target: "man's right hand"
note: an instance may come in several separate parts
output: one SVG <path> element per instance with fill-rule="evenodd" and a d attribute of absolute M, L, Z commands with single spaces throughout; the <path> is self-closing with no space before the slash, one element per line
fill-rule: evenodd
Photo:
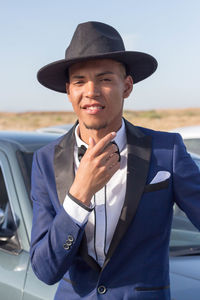
<path fill-rule="evenodd" d="M 119 156 L 116 152 L 117 150 L 117 146 L 111 142 L 117 133 L 113 132 L 108 134 L 97 143 L 95 143 L 94 139 L 90 137 L 88 148 L 80 163 L 80 165 L 78 169 L 73 183 L 69 191 L 69 193 L 80 201 L 89 206 L 93 195 L 102 188 L 103 188 L 110 179 L 114 174 L 120 167 Z"/>

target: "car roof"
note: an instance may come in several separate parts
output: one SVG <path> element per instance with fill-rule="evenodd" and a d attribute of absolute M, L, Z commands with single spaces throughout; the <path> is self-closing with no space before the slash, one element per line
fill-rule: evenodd
<path fill-rule="evenodd" d="M 0 144 L 2 145 L 6 143 L 7 144 L 11 144 L 16 146 L 16 148 L 27 151 L 34 151 L 43 146 L 51 142 L 60 137 L 60 134 L 39 133 L 35 132 L 31 132 L 13 131 L 0 131 Z"/>
<path fill-rule="evenodd" d="M 196 138 L 200 138 L 200 125 L 196 125 L 198 126 L 189 126 L 177 128 L 172 130 L 172 132 L 176 132 L 180 134 L 181 134 L 181 136 L 185 139 Z"/>
<path fill-rule="evenodd" d="M 44 133 L 53 133 L 64 134 L 70 130 L 73 125 L 74 124 L 61 124 L 63 125 L 59 125 L 47 127 L 40 128 L 36 130 L 37 132 Z"/>

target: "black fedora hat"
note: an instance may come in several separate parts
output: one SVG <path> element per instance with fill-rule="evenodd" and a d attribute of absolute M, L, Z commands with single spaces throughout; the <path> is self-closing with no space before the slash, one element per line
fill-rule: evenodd
<path fill-rule="evenodd" d="M 126 67 L 128 74 L 132 76 L 134 83 L 136 83 L 150 76 L 157 68 L 157 62 L 155 58 L 148 54 L 135 51 L 125 51 L 124 43 L 119 33 L 111 26 L 100 22 L 87 22 L 78 25 L 73 36 L 70 44 L 65 53 L 65 59 L 59 60 L 45 66 L 38 71 L 37 77 L 39 82 L 46 87 L 53 90 L 64 93 L 66 92 L 65 88 L 66 82 L 68 79 L 68 69 L 72 64 L 86 60 L 99 59 L 112 59 L 123 63 Z"/>

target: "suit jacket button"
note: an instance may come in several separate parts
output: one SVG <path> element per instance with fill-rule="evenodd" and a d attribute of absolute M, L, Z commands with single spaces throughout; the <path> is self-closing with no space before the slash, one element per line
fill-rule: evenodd
<path fill-rule="evenodd" d="M 71 243 L 68 239 L 65 244 L 69 246 L 73 245 L 72 244 L 72 241 Z"/>
<path fill-rule="evenodd" d="M 71 235 L 68 236 L 68 241 L 73 242 L 74 240 L 73 236 Z"/>
<path fill-rule="evenodd" d="M 66 242 L 63 246 L 65 250 L 69 250 L 70 248 L 70 244 L 69 246 Z"/>
<path fill-rule="evenodd" d="M 97 289 L 99 294 L 105 294 L 107 290 L 105 286 L 102 285 L 97 288 L 99 289 Z"/>

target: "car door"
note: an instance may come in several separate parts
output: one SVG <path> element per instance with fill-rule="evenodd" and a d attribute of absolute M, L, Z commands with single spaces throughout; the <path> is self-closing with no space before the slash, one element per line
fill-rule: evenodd
<path fill-rule="evenodd" d="M 1 214 L 0 237 L 0 299 L 3 300 L 11 300 L 9 299 L 21 300 L 23 296 L 23 290 L 25 282 L 29 258 L 28 252 L 23 250 L 23 240 L 25 233 L 23 222 L 14 183 L 11 166 L 7 154 L 0 149 L 0 204 Z"/>

